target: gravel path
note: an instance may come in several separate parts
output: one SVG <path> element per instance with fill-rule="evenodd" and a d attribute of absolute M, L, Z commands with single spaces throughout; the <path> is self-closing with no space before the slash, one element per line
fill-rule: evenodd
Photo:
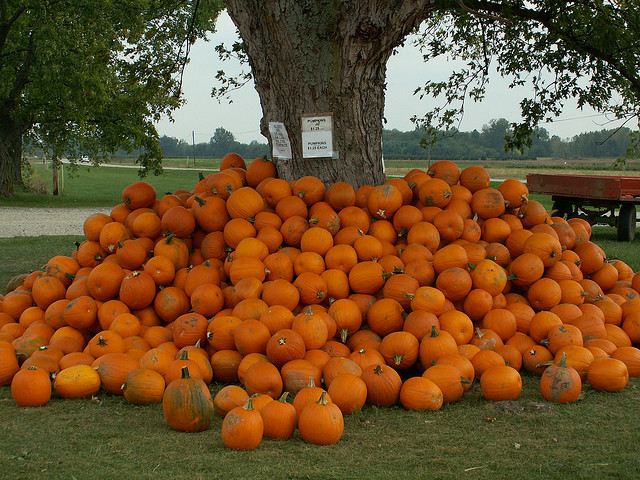
<path fill-rule="evenodd" d="M 99 212 L 109 214 L 111 209 L 107 208 L 43 208 L 21 207 L 0 207 L 0 238 L 27 236 L 58 235 L 83 235 L 83 222 L 89 215 Z"/>

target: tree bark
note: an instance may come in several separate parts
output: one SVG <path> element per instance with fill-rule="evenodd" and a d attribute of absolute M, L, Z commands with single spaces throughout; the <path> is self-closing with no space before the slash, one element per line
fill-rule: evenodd
<path fill-rule="evenodd" d="M 0 195 L 5 196 L 12 196 L 16 186 L 23 186 L 21 172 L 22 162 L 22 132 L 17 125 L 8 118 L 8 116 L 0 115 Z"/>
<path fill-rule="evenodd" d="M 227 0 L 227 7 L 244 43 L 262 108 L 261 132 L 272 142 L 268 128 L 270 122 L 284 123 L 290 140 L 293 159 L 287 160 L 274 158 L 279 176 L 288 180 L 314 174 L 329 184 L 339 181 L 347 181 L 355 186 L 380 184 L 385 181 L 382 158 L 382 138 L 386 73 L 386 63 L 396 46 L 431 13 L 431 2 L 411 0 L 361 0 L 355 1 L 327 0 Z M 301 115 L 333 115 L 333 158 L 303 158 Z"/>

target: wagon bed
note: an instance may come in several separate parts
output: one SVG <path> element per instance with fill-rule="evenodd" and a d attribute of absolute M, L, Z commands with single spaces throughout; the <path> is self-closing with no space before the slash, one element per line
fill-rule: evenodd
<path fill-rule="evenodd" d="M 637 217 L 635 204 L 640 203 L 640 177 L 619 176 L 550 174 L 527 174 L 527 185 L 530 192 L 538 194 L 551 195 L 553 202 L 553 209 L 558 216 L 581 217 L 586 219 L 593 224 L 603 224 L 617 227 L 618 239 L 622 241 L 632 241 L 635 235 Z"/>

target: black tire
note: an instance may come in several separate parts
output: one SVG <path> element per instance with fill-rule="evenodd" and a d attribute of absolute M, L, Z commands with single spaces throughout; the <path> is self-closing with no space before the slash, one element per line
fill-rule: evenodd
<path fill-rule="evenodd" d="M 624 203 L 620 208 L 618 216 L 618 221 L 617 236 L 619 241 L 627 241 L 629 242 L 634 240 L 636 227 L 636 208 L 634 204 L 630 204 Z"/>
<path fill-rule="evenodd" d="M 569 218 L 573 215 L 573 210 L 571 202 L 566 200 L 555 200 L 552 206 L 552 211 L 555 211 L 555 216 L 561 217 L 565 217 Z"/>

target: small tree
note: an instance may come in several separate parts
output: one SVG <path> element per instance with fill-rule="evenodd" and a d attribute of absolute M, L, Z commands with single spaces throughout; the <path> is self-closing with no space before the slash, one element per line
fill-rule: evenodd
<path fill-rule="evenodd" d="M 86 153 L 108 155 L 120 148 L 140 152 L 138 160 L 142 174 L 161 171 L 161 154 L 154 122 L 181 104 L 181 75 L 191 44 L 214 28 L 214 21 L 223 5 L 221 0 L 175 2 L 168 0 L 124 0 L 120 1 L 58 0 L 0 0 L 0 195 L 11 195 L 15 185 L 21 185 L 21 162 L 23 141 L 38 144 L 52 159 L 64 154 L 74 158 Z"/>

